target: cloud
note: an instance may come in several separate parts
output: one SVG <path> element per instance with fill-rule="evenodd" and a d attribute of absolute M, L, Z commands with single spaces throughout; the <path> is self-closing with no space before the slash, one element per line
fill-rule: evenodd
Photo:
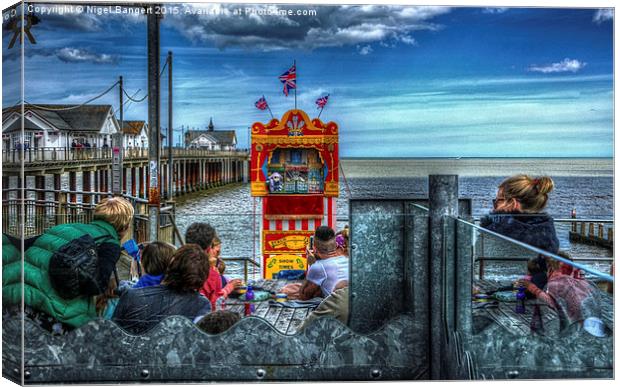
<path fill-rule="evenodd" d="M 185 4 L 183 13 L 164 19 L 164 23 L 176 29 L 184 36 L 195 44 L 212 43 L 219 48 L 237 47 L 267 51 L 274 51 L 288 49 L 300 49 L 311 50 L 324 47 L 369 46 L 372 42 L 390 46 L 400 43 L 413 45 L 417 42 L 410 34 L 422 30 L 440 30 L 442 26 L 432 22 L 433 18 L 449 12 L 450 8 L 440 7 L 385 6 L 381 5 L 346 6 L 274 5 L 213 4 Z"/>
<path fill-rule="evenodd" d="M 359 54 L 362 55 L 366 55 L 370 54 L 373 50 L 371 46 L 370 45 L 360 46 L 359 45 L 357 46 Z"/>
<path fill-rule="evenodd" d="M 88 49 L 68 47 L 56 49 L 50 48 L 30 48 L 24 52 L 27 58 L 32 58 L 37 56 L 46 57 L 50 57 L 54 56 L 63 62 L 68 63 L 82 63 L 105 64 L 116 64 L 119 59 L 119 55 L 102 53 L 97 53 Z M 21 50 L 11 50 L 3 55 L 3 61 L 20 60 Z"/>
<path fill-rule="evenodd" d="M 489 8 L 484 8 L 482 11 L 482 13 L 489 14 L 501 14 L 509 10 L 509 8 L 505 7 L 487 7 Z"/>
<path fill-rule="evenodd" d="M 535 65 L 529 66 L 529 71 L 536 72 L 549 73 L 571 72 L 575 73 L 585 67 L 587 63 L 585 62 L 581 62 L 576 59 L 572 59 L 566 58 L 560 62 L 554 63 L 547 65 L 541 66 Z"/>
<path fill-rule="evenodd" d="M 603 9 L 598 9 L 595 13 L 593 17 L 593 22 L 600 25 L 601 24 L 606 21 L 613 20 L 614 16 L 614 10 L 611 8 L 601 8 Z"/>
<path fill-rule="evenodd" d="M 109 54 L 97 53 L 85 49 L 65 47 L 58 50 L 55 53 L 58 58 L 59 59 L 64 62 L 74 63 L 87 62 L 97 64 L 113 64 L 118 62 L 118 56 Z"/>

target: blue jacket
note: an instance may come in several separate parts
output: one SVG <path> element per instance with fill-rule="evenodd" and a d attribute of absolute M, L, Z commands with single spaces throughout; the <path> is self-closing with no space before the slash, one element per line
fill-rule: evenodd
<path fill-rule="evenodd" d="M 552 217 L 545 213 L 533 214 L 508 214 L 492 213 L 480 219 L 480 226 L 498 233 L 552 253 L 557 254 L 559 249 L 559 241 L 555 229 Z"/>

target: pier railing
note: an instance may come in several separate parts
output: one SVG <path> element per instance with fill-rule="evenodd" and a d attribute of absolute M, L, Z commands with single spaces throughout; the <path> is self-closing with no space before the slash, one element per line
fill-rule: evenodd
<path fill-rule="evenodd" d="M 98 160 L 107 160 L 112 158 L 112 151 L 110 147 L 88 148 L 43 147 L 38 148 L 16 149 L 2 149 L 2 159 L 3 163 L 19 163 L 21 162 L 30 163 L 52 161 L 75 161 Z M 173 157 L 223 157 L 242 156 L 248 154 L 247 150 L 243 149 L 233 150 L 214 150 L 195 148 L 173 148 Z M 127 159 L 144 159 L 148 158 L 148 148 L 133 147 L 123 148 L 123 157 Z M 162 151 L 161 158 L 166 159 L 168 153 Z"/>
<path fill-rule="evenodd" d="M 18 189 L 8 189 L 3 191 L 2 210 L 2 232 L 14 236 L 28 238 L 42 234 L 45 230 L 58 224 L 81 222 L 85 223 L 92 221 L 95 205 L 104 197 L 113 196 L 110 192 L 79 191 L 38 189 L 27 189 L 23 191 Z M 159 239 L 173 244 L 179 244 L 183 241 L 175 221 L 175 208 L 174 201 L 161 206 L 159 224 Z M 135 212 L 132 230 L 132 237 L 138 243 L 148 241 L 148 203 L 145 199 L 124 195 L 133 205 Z M 17 196 L 26 193 L 26 198 L 22 199 Z"/>

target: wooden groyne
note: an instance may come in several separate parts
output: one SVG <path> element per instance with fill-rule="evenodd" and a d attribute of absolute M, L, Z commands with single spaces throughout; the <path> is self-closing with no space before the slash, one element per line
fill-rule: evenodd
<path fill-rule="evenodd" d="M 613 240 L 614 232 L 613 225 L 607 227 L 604 223 L 595 221 L 581 220 L 582 221 L 576 219 L 576 212 L 573 210 L 570 217 L 575 220 L 571 222 L 571 229 L 569 232 L 569 238 L 571 242 L 587 243 L 611 249 L 613 249 Z"/>

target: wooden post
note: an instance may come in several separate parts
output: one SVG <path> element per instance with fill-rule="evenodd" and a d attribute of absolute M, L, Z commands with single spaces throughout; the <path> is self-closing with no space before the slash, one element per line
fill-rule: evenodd
<path fill-rule="evenodd" d="M 139 168 L 138 166 L 139 176 L 139 180 L 140 186 L 139 193 L 138 197 L 143 198 L 146 196 L 145 191 L 146 193 L 144 182 L 144 169 L 141 165 Z"/>
<path fill-rule="evenodd" d="M 603 239 L 604 237 L 604 225 L 602 224 L 598 224 L 598 237 L 599 239 Z"/>
<path fill-rule="evenodd" d="M 125 168 L 123 167 L 121 168 L 122 172 L 122 191 L 123 193 L 127 193 L 127 172 Z"/>
<path fill-rule="evenodd" d="M 584 236 L 586 235 L 586 229 L 585 222 L 580 222 L 580 233 L 583 237 Z"/>
<path fill-rule="evenodd" d="M 71 222 L 77 221 L 75 218 L 77 214 L 77 194 L 72 193 L 69 195 L 70 209 L 69 213 L 72 219 Z M 76 172 L 72 170 L 69 174 L 69 191 L 77 191 L 77 187 Z"/>
<path fill-rule="evenodd" d="M 91 172 L 89 171 L 85 171 L 83 172 L 82 181 L 82 191 L 85 192 L 91 192 Z M 88 194 L 83 194 L 82 197 L 82 201 L 84 205 L 88 205 L 92 203 L 92 196 Z"/>
<path fill-rule="evenodd" d="M 576 233 L 577 231 L 577 225 L 576 221 L 572 221 L 571 224 L 571 231 Z M 574 207 L 571 212 L 571 217 L 572 219 L 576 219 L 576 210 Z"/>
<path fill-rule="evenodd" d="M 132 166 L 130 169 L 131 189 L 131 196 L 134 197 L 136 196 L 136 174 L 135 167 Z"/>
<path fill-rule="evenodd" d="M 609 228 L 608 231 L 608 233 L 607 238 L 609 242 L 613 242 L 613 234 L 614 232 L 613 228 Z"/>
<path fill-rule="evenodd" d="M 592 238 L 595 236 L 594 231 L 594 225 L 593 223 L 589 223 L 588 232 L 588 236 Z"/>
<path fill-rule="evenodd" d="M 44 232 L 46 208 L 45 203 L 45 175 L 40 176 L 35 176 L 35 187 L 37 190 L 36 194 L 35 211 L 35 233 L 38 235 Z"/>
<path fill-rule="evenodd" d="M 57 208 L 56 213 L 56 224 L 62 224 L 67 222 L 67 198 L 66 193 L 62 192 L 58 192 Z"/>

